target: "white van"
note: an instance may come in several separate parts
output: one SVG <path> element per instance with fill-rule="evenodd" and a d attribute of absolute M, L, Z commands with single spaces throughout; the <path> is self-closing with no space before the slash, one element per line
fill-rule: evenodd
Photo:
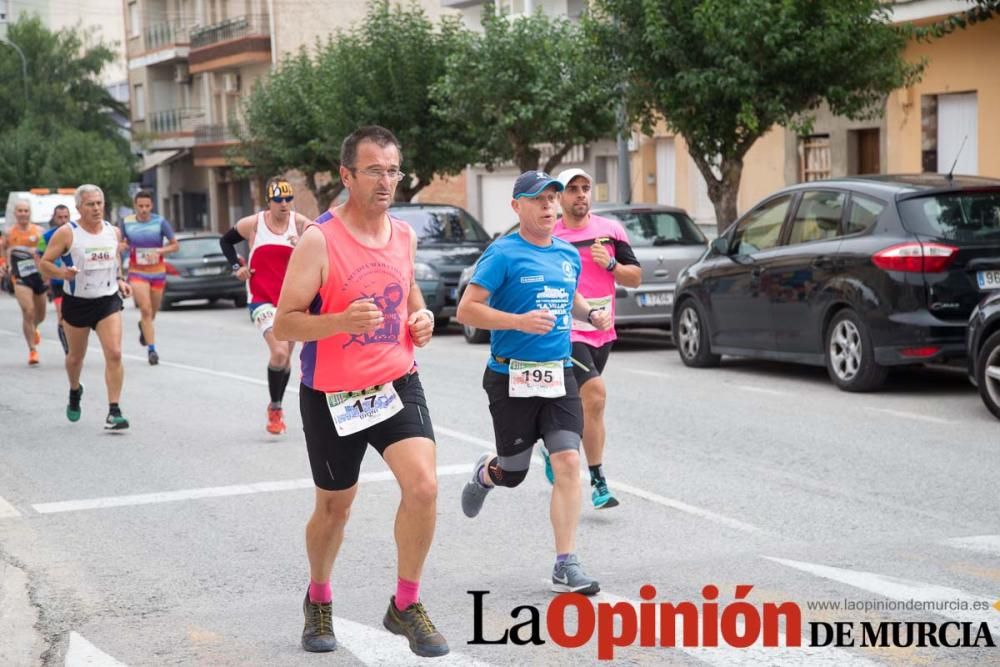
<path fill-rule="evenodd" d="M 74 197 L 75 188 L 60 188 L 55 191 L 44 188 L 35 188 L 29 191 L 15 191 L 9 193 L 6 205 L 5 216 L 7 224 L 11 225 L 15 223 L 14 210 L 15 202 L 21 199 L 29 200 L 31 207 L 31 223 L 39 225 L 44 228 L 48 227 L 54 212 L 55 207 L 60 204 L 68 207 L 72 218 L 78 218 Z"/>

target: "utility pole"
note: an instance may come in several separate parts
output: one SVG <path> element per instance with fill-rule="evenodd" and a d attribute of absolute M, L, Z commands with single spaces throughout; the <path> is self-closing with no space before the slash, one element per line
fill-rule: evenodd
<path fill-rule="evenodd" d="M 25 113 L 28 113 L 28 75 L 26 58 L 22 50 L 15 44 L 7 39 L 8 30 L 11 14 L 12 0 L 0 0 L 0 44 L 4 44 L 13 48 L 21 59 L 23 84 L 24 88 L 24 97 Z"/>

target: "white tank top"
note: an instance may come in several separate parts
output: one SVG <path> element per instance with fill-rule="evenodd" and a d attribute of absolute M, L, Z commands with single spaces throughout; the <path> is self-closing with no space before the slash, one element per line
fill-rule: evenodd
<path fill-rule="evenodd" d="M 78 268 L 77 277 L 64 283 L 65 291 L 75 297 L 92 299 L 112 295 L 118 291 L 119 260 L 117 252 L 118 241 L 115 229 L 109 222 L 103 220 L 101 230 L 96 235 L 85 231 L 77 222 L 70 222 L 74 238 L 69 253 L 70 261 L 66 265 Z"/>

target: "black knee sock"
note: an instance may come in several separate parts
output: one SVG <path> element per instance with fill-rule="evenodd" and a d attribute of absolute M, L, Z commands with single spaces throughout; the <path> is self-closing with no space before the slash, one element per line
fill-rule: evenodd
<path fill-rule="evenodd" d="M 118 403 L 109 403 L 109 413 L 114 416 L 121 416 L 120 408 Z"/>
<path fill-rule="evenodd" d="M 290 368 L 274 368 L 269 366 L 267 370 L 268 374 L 268 384 L 272 407 L 276 408 L 280 408 L 285 390 L 290 377 Z"/>

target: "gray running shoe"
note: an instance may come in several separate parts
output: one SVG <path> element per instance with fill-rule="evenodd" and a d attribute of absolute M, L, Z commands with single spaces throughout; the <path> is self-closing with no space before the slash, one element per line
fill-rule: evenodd
<path fill-rule="evenodd" d="M 383 623 L 384 627 L 392 633 L 403 636 L 407 638 L 411 649 L 416 655 L 424 657 L 437 657 L 445 655 L 449 652 L 449 647 L 444 637 L 436 629 L 423 606 L 420 602 L 414 602 L 403 611 L 397 609 L 395 603 L 395 596 L 392 596 Z"/>
<path fill-rule="evenodd" d="M 484 486 L 480 481 L 480 471 L 493 456 L 493 454 L 487 453 L 482 456 L 477 462 L 474 467 L 473 477 L 468 481 L 463 489 L 461 501 L 464 514 L 470 518 L 477 516 L 483 505 L 486 496 L 493 487 Z"/>
<path fill-rule="evenodd" d="M 304 600 L 303 607 L 305 622 L 301 640 L 302 649 L 311 652 L 328 652 L 333 651 L 338 647 L 332 624 L 332 603 L 312 603 L 307 592 Z"/>
<path fill-rule="evenodd" d="M 552 590 L 559 593 L 570 592 L 578 593 L 589 596 L 598 593 L 600 589 L 598 581 L 590 577 L 584 573 L 576 555 L 571 553 L 565 561 L 556 563 L 553 570 L 552 579 Z"/>

